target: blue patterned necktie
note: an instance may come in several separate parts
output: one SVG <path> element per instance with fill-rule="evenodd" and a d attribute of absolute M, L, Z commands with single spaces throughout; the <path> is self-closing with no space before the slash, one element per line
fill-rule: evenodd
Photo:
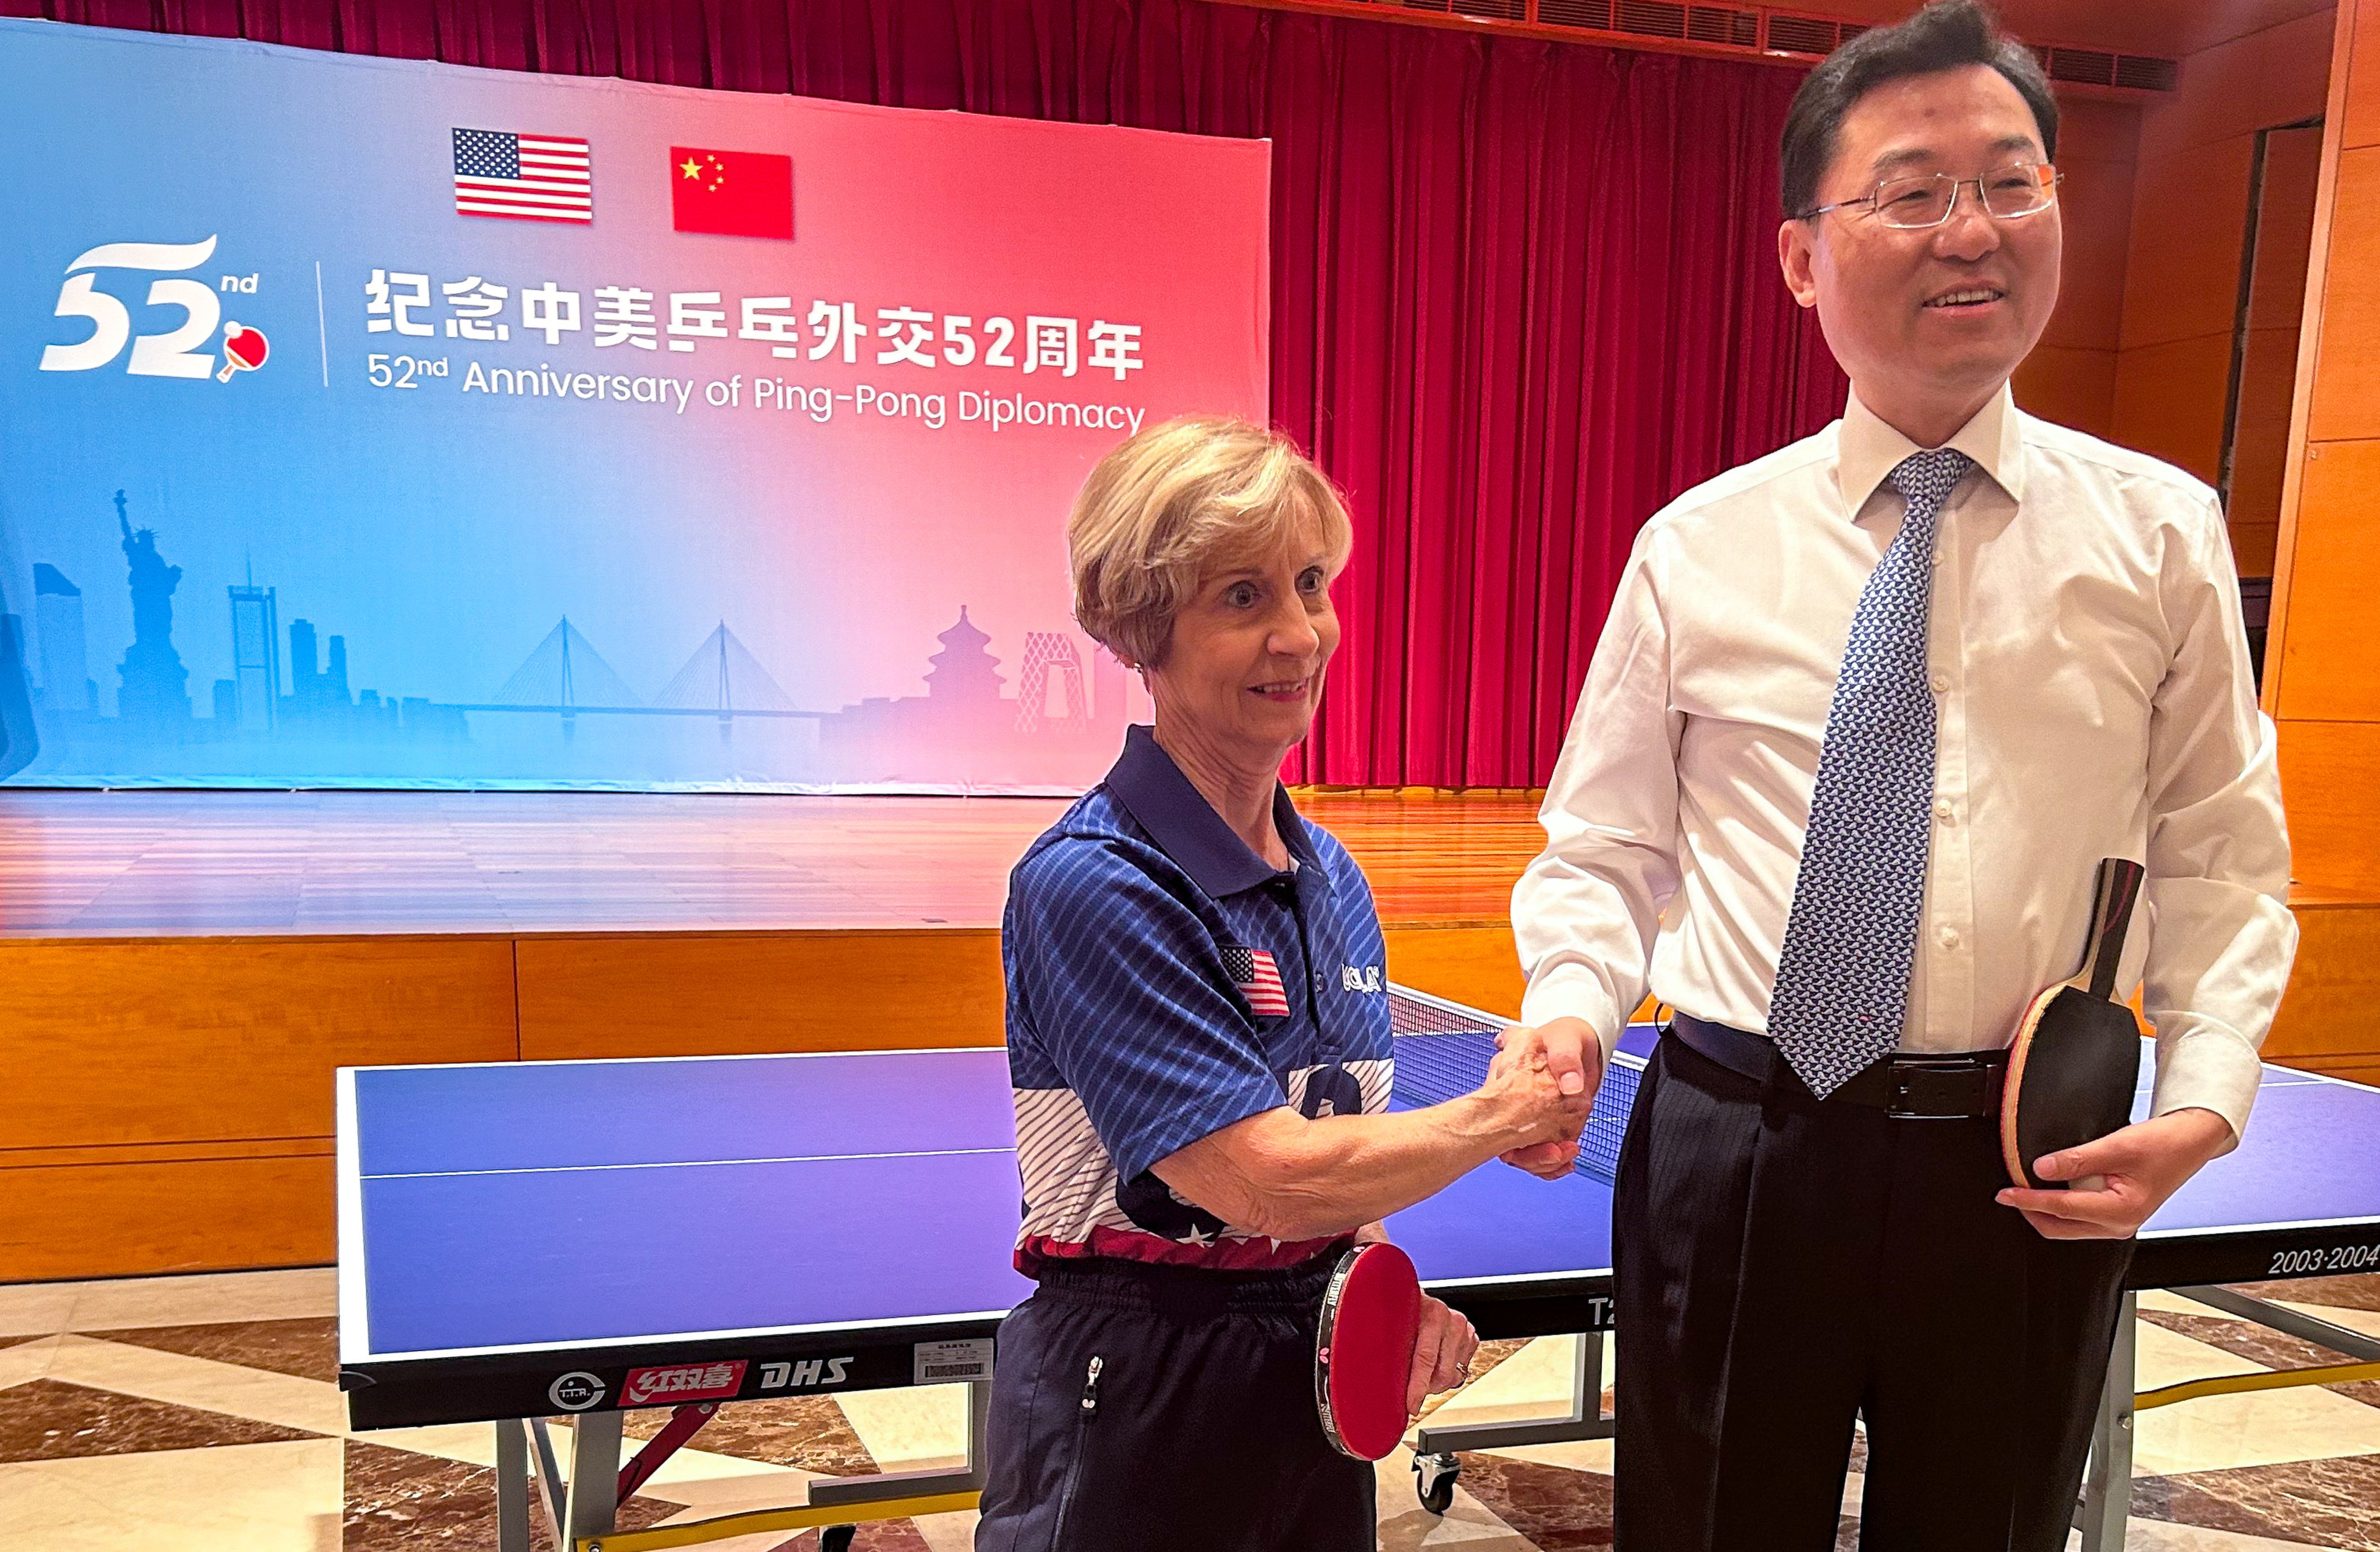
<path fill-rule="evenodd" d="M 1927 865 L 1936 754 L 1936 708 L 1928 682 L 1928 622 L 1937 521 L 1943 503 L 1973 464 L 1955 449 L 1938 449 L 1907 457 L 1887 478 L 1907 503 L 1903 524 L 1861 591 L 1826 724 L 1814 796 L 1773 993 L 1768 1028 L 1772 1041 L 1810 1090 L 1820 1098 L 1896 1048 L 1903 1025 Z"/>

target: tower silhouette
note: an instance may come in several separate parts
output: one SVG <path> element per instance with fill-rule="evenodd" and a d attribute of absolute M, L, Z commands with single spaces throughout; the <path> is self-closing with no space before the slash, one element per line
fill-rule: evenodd
<path fill-rule="evenodd" d="M 81 589 L 49 563 L 38 563 L 33 566 L 36 624 L 45 703 L 49 712 L 74 715 L 96 714 L 98 686 L 89 676 Z"/>
<path fill-rule="evenodd" d="M 252 577 L 247 585 L 228 585 L 234 669 L 234 709 L 240 725 L 252 729 L 270 729 L 277 720 L 280 679 L 276 588 L 253 586 Z"/>
<path fill-rule="evenodd" d="M 1046 717 L 1049 675 L 1054 670 L 1062 681 L 1066 709 L 1062 721 L 1068 726 L 1083 726 L 1088 721 L 1081 659 L 1072 640 L 1061 633 L 1028 631 L 1025 637 L 1025 653 L 1020 675 L 1016 728 L 1020 733 L 1030 734 L 1040 731 Z"/>

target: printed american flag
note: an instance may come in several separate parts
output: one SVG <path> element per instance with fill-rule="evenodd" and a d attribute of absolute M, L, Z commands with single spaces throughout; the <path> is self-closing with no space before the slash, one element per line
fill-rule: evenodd
<path fill-rule="evenodd" d="M 475 216 L 587 223 L 592 220 L 591 154 L 585 139 L 457 127 L 453 129 L 455 204 L 458 213 Z"/>
<path fill-rule="evenodd" d="M 1222 948 L 1223 962 L 1238 990 L 1247 999 L 1255 1014 L 1261 1017 L 1286 1017 L 1291 1012 L 1275 958 L 1267 951 L 1231 945 Z"/>

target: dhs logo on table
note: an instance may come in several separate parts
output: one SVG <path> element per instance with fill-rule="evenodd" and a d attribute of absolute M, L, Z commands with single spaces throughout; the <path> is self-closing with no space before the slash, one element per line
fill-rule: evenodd
<path fill-rule="evenodd" d="M 131 346 L 125 370 L 130 375 L 228 382 L 236 373 L 261 368 L 271 353 L 262 331 L 222 318 L 221 294 L 249 296 L 257 292 L 261 274 L 222 274 L 213 285 L 193 278 L 154 278 L 141 294 L 139 277 L 143 273 L 170 275 L 198 268 L 213 257 L 218 238 L 212 236 L 198 243 L 115 242 L 91 248 L 69 262 L 55 310 L 55 317 L 88 321 L 91 332 L 80 340 L 46 346 L 39 366 L 42 371 L 87 371 L 111 365 Z M 180 325 L 134 337 L 131 314 L 124 297 L 99 285 L 102 274 L 152 308 L 179 309 Z M 212 341 L 219 322 L 224 325 L 221 370 L 214 354 L 198 349 Z"/>
<path fill-rule="evenodd" d="M 848 1370 L 856 1359 L 848 1356 L 825 1359 L 810 1359 L 794 1363 L 771 1363 L 763 1364 L 759 1388 L 766 1390 L 785 1389 L 800 1390 L 846 1384 L 848 1379 Z"/>

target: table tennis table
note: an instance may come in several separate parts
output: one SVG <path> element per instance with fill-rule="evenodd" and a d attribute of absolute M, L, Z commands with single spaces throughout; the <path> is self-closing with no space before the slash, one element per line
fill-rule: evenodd
<path fill-rule="evenodd" d="M 343 1069 L 337 1078 L 340 1372 L 356 1429 L 489 1421 L 496 1424 L 500 1547 L 527 1552 L 532 1488 L 570 1552 L 638 1552 L 756 1532 L 825 1527 L 823 1546 L 848 1546 L 850 1523 L 972 1507 L 979 1487 L 998 1324 L 1031 1286 L 1011 1267 L 1019 1194 L 1005 1051 L 972 1049 Z M 2380 1341 L 2214 1284 L 2380 1269 L 2380 1090 L 2269 1065 L 2247 1140 L 2172 1199 L 2142 1233 L 2128 1285 L 2169 1290 L 2340 1352 L 2350 1363 L 2319 1370 L 2207 1380 L 2134 1397 L 2132 1294 L 2127 1294 L 2081 1520 L 2089 1549 L 2122 1546 L 2134 1410 L 2219 1390 L 2380 1376 Z M 1491 1164 L 1390 1221 L 1431 1288 L 1491 1339 L 1579 1334 L 1569 1415 L 1531 1422 L 1421 1427 L 1415 1440 L 1418 1490 L 1434 1511 L 1451 1499 L 1458 1451 L 1609 1437 L 1613 1421 L 1599 1406 L 1602 1335 L 1611 1328 L 1610 1170 L 1655 1029 L 1627 1030 L 1585 1134 L 1579 1170 L 1554 1183 Z M 965 1468 L 810 1482 L 804 1505 L 638 1531 L 614 1531 L 617 1506 L 722 1403 L 942 1382 L 971 1386 Z M 1476 1086 L 1501 1020 L 1417 992 L 1391 987 L 1399 1105 L 1424 1105 Z M 623 1412 L 674 1408 L 662 1433 L 622 1467 Z M 546 1420 L 572 1417 L 566 1451 Z"/>

